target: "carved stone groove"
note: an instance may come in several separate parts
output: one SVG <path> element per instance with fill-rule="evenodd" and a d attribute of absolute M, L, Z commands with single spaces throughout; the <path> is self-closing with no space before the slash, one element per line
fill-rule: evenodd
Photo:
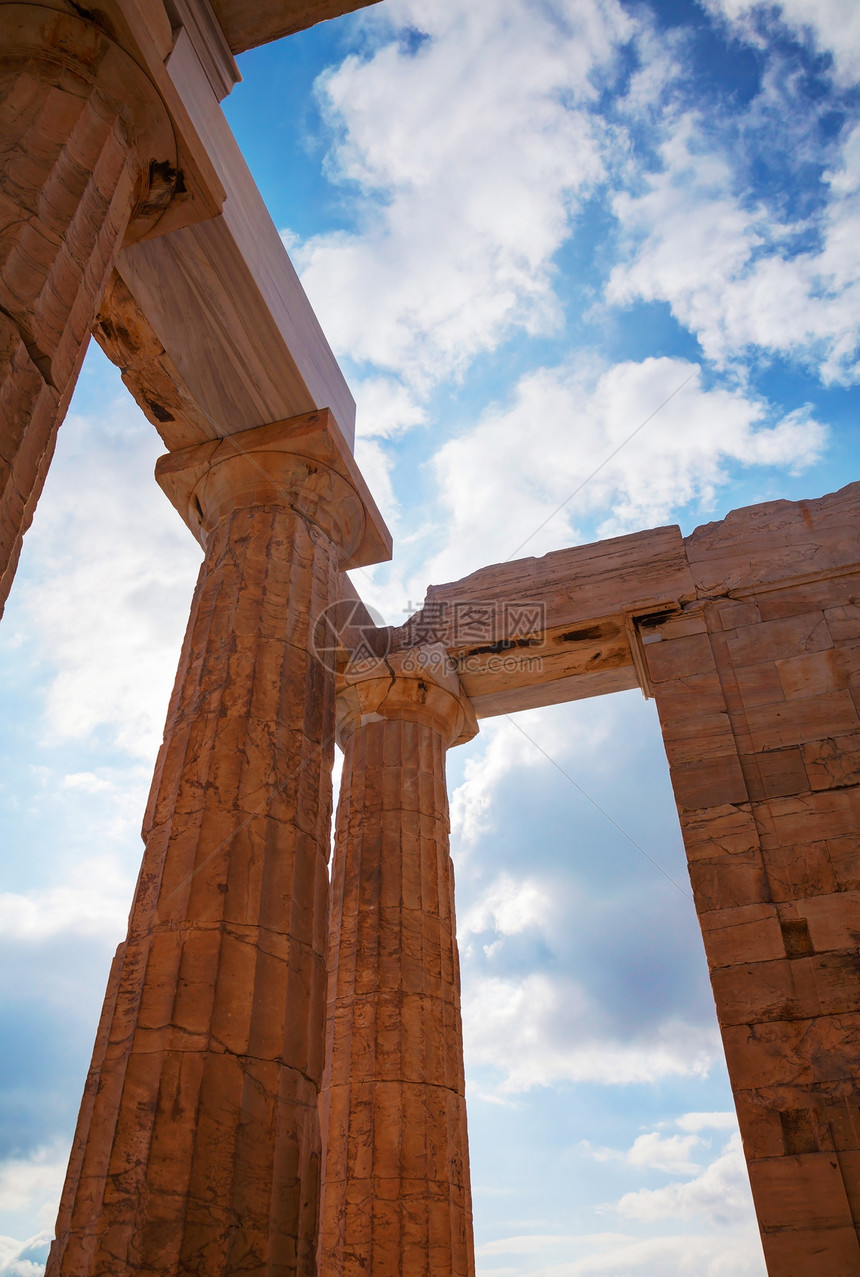
<path fill-rule="evenodd" d="M 351 552 L 363 523 L 344 524 L 348 484 L 335 470 L 273 446 L 273 436 L 290 436 L 289 425 L 260 438 L 233 439 L 228 453 L 209 444 L 164 458 L 158 472 L 183 511 L 196 502 L 206 549 L 144 824 L 145 853 L 126 941 L 117 957 L 81 1114 L 47 1274 L 79 1277 L 249 1272 L 268 1277 L 315 1274 L 320 1158 L 318 1091 L 323 1069 L 327 899 L 334 719 L 334 676 L 309 650 L 313 621 L 336 595 L 340 557 Z"/>
<path fill-rule="evenodd" d="M 127 54 L 96 27 L 76 16 L 33 5 L 0 5 L 0 349 L 0 608 L 9 591 L 25 529 L 29 526 L 101 298 L 122 241 L 149 231 L 172 196 L 177 178 L 175 145 L 170 121 L 151 83 Z"/>
<path fill-rule="evenodd" d="M 326 1147 L 320 1251 L 320 1277 L 399 1277 L 403 1274 L 472 1277 L 474 1266 L 457 952 L 445 774 L 445 751 L 455 741 L 469 739 L 477 729 L 470 706 L 448 668 L 444 649 L 400 654 L 377 667 L 347 673 L 338 697 L 338 731 L 345 753 L 332 876 L 326 1076 L 321 1102 Z"/>

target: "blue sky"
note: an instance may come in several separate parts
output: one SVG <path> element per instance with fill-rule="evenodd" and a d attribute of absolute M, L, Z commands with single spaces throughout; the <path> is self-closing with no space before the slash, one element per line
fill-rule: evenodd
<path fill-rule="evenodd" d="M 673 521 L 685 531 L 755 501 L 821 495 L 859 477 L 860 10 L 853 1 L 642 0 L 386 0 L 377 7 L 241 57 L 242 82 L 224 108 L 359 402 L 357 454 L 395 536 L 394 563 L 356 575 L 358 590 L 391 623 L 400 623 L 432 583 L 454 579 L 484 564 Z M 764 1274 L 654 707 L 633 693 L 486 722 L 478 739 L 449 756 L 463 979 L 476 1235 L 481 1277 L 759 1277 Z M 0 632 L 0 692 L 5 723 L 0 820 L 5 851 L 0 890 L 0 1277 L 34 1277 L 41 1272 L 109 962 L 122 933 L 140 854 L 138 831 L 200 553 L 150 477 L 161 445 L 98 350 L 88 357 Z"/>

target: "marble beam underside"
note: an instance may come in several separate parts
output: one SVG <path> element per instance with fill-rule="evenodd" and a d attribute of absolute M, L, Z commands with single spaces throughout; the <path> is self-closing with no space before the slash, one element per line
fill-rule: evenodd
<path fill-rule="evenodd" d="M 148 417 L 155 422 L 170 450 L 328 407 L 351 447 L 354 439 L 355 403 L 219 104 L 240 76 L 216 23 L 203 24 L 200 1 L 173 0 L 179 27 L 166 60 L 166 73 L 201 137 L 226 193 L 220 214 L 204 223 L 130 248 L 119 255 L 116 268 L 132 301 L 164 354 L 155 363 L 167 363 L 178 377 L 185 401 L 192 406 L 191 423 L 160 398 L 158 368 L 142 363 L 136 383 L 149 382 L 141 395 L 128 383 Z M 112 321 L 109 311 L 101 317 L 110 327 L 103 345 L 124 370 L 134 361 L 134 349 L 123 351 L 116 338 L 125 325 Z"/>
<path fill-rule="evenodd" d="M 323 21 L 369 6 L 379 0 L 213 0 L 213 6 L 233 52 L 240 52 L 305 29 Z"/>

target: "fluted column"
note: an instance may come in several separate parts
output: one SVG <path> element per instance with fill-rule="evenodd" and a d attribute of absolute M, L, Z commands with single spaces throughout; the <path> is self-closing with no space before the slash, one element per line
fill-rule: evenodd
<path fill-rule="evenodd" d="M 319 1277 L 470 1277 L 474 1270 L 459 980 L 445 767 L 446 748 L 476 734 L 475 716 L 441 647 L 390 656 L 382 665 L 346 674 L 338 698 L 338 736 L 345 753 L 332 876 L 326 1073 L 321 1101 L 325 1149 Z"/>
<path fill-rule="evenodd" d="M 128 934 L 112 973 L 47 1272 L 77 1277 L 253 1274 L 257 1277 L 313 1276 L 315 1263 L 321 1145 L 317 1103 L 324 1056 L 326 933 L 334 724 L 334 675 L 309 651 L 314 621 L 336 595 L 340 566 L 381 557 L 385 539 L 369 525 L 373 502 L 359 498 L 360 478 L 331 445 L 332 424 L 324 413 L 173 453 L 158 464 L 159 481 L 204 542 L 205 552 L 143 829 L 146 847 Z"/>
<path fill-rule="evenodd" d="M 174 193 L 176 149 L 169 117 L 149 79 L 131 57 L 97 26 L 72 13 L 29 4 L 1 4 L 0 9 L 0 611 L 11 586 L 23 534 L 31 520 L 53 450 L 57 428 L 65 413 L 104 289 L 125 236 L 136 237 L 150 228 Z"/>

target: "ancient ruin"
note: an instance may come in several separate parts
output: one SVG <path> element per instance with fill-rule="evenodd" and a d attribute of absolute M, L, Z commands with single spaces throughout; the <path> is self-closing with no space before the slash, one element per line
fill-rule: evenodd
<path fill-rule="evenodd" d="M 639 686 L 658 706 L 770 1277 L 860 1277 L 860 970 L 858 966 L 860 689 L 860 483 L 818 500 L 752 506 L 684 537 L 672 526 L 485 568 L 459 583 L 431 588 L 423 610 L 397 631 L 375 631 L 344 571 L 388 557 L 391 540 L 352 456 L 354 403 L 218 105 L 239 77 L 232 54 L 362 5 L 356 0 L 98 0 L 94 5 L 1 3 L 3 176 L 0 568 L 5 599 L 91 332 L 167 445 L 157 481 L 206 549 L 144 824 L 145 852 L 129 930 L 110 977 L 47 1272 L 53 1277 L 237 1273 L 465 1277 L 474 1272 L 456 945 L 445 783 L 445 751 L 476 732 L 478 718 Z M 331 880 L 328 869 L 334 739 L 346 752 Z M 515 649 L 534 659 L 500 673 L 492 655 Z M 314 628 L 324 616 L 335 621 L 325 660 Z"/>

